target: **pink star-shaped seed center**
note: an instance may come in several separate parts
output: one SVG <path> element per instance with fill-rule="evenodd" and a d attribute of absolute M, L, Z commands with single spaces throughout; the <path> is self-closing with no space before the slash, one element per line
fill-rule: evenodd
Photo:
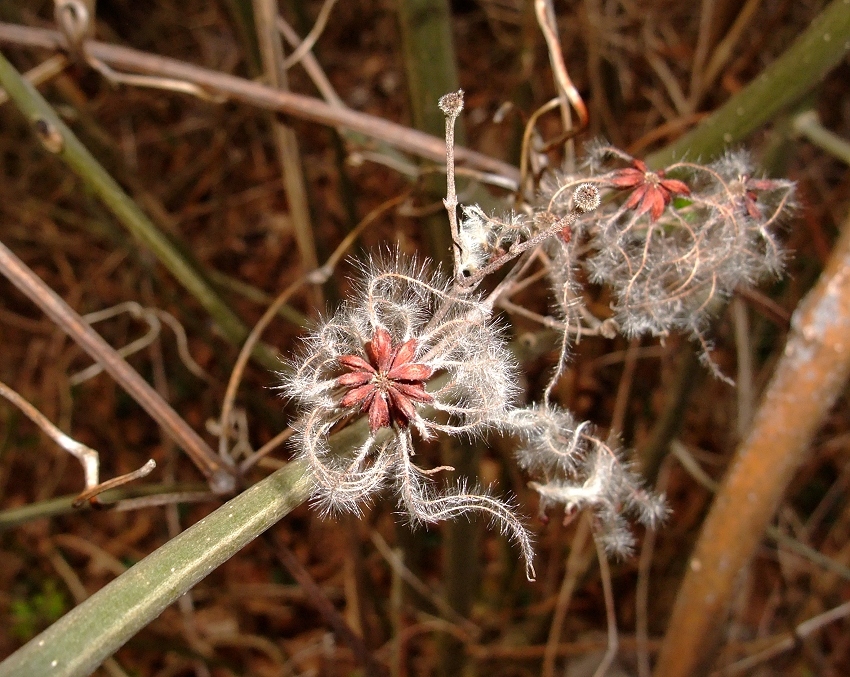
<path fill-rule="evenodd" d="M 673 194 L 690 195 L 690 189 L 684 182 L 674 179 L 666 179 L 663 169 L 656 172 L 650 171 L 645 163 L 638 159 L 632 159 L 632 167 L 615 170 L 608 175 L 610 184 L 615 188 L 624 189 L 633 189 L 623 206 L 626 209 L 635 209 L 638 216 L 649 211 L 651 221 L 656 221 L 661 215 L 664 209 L 672 200 Z"/>
<path fill-rule="evenodd" d="M 368 361 L 359 355 L 346 355 L 338 358 L 339 364 L 350 372 L 336 378 L 336 385 L 348 390 L 339 402 L 342 407 L 359 406 L 361 412 L 367 412 L 372 433 L 383 427 L 390 427 L 394 424 L 404 427 L 417 416 L 414 402 L 430 403 L 434 398 L 424 390 L 424 383 L 435 373 L 432 368 L 424 364 L 412 362 L 418 345 L 415 338 L 394 347 L 389 332 L 379 326 L 364 347 Z"/>

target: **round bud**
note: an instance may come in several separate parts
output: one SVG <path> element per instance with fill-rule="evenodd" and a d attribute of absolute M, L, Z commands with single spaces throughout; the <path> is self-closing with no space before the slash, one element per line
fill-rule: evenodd
<path fill-rule="evenodd" d="M 463 108 L 464 102 L 464 93 L 462 89 L 455 92 L 447 94 L 440 98 L 438 104 L 443 113 L 448 117 L 457 117 Z"/>
<path fill-rule="evenodd" d="M 598 190 L 594 185 L 587 183 L 583 183 L 577 187 L 573 194 L 573 202 L 575 209 L 581 213 L 586 213 L 594 210 L 600 205 L 600 195 Z"/>

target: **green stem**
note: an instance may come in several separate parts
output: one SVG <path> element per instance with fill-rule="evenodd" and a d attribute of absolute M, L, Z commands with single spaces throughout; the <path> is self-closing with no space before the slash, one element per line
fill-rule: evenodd
<path fill-rule="evenodd" d="M 237 346 L 248 335 L 248 329 L 230 308 L 219 297 L 197 270 L 192 267 L 167 238 L 147 217 L 64 123 L 37 90 L 19 74 L 0 52 L 0 83 L 17 106 L 33 125 L 37 134 L 47 149 L 59 156 L 105 204 L 128 230 L 155 254 L 157 258 L 200 303 L 213 318 L 226 339 Z M 278 369 L 280 365 L 272 350 L 265 348 L 254 353 L 266 368 Z"/>
<path fill-rule="evenodd" d="M 89 512 L 92 508 L 87 501 L 79 507 L 73 507 L 79 492 L 0 511 L 0 532 L 35 520 L 44 519 L 66 514 Z M 129 486 L 121 487 L 103 492 L 98 497 L 101 503 L 108 505 L 124 500 L 145 497 L 154 497 L 170 494 L 187 494 L 198 495 L 206 491 L 210 500 L 217 500 L 209 491 L 209 487 L 204 484 L 197 483 L 180 485 L 172 484 L 146 485 L 133 487 Z M 177 499 L 176 503 L 183 503 Z"/>
<path fill-rule="evenodd" d="M 0 677 L 48 675 L 52 677 L 84 677 L 90 674 L 106 659 L 188 590 L 300 504 L 307 498 L 312 483 L 306 462 L 295 461 L 256 484 L 161 547 L 79 605 L 0 664 Z"/>
<path fill-rule="evenodd" d="M 850 48 L 850 0 L 833 0 L 787 50 L 748 85 L 705 119 L 694 129 L 666 148 L 645 158 L 651 167 L 662 167 L 687 157 L 705 162 L 720 154 L 725 147 L 742 141 L 751 133 L 769 121 L 780 111 L 793 103 L 811 89 L 842 61 Z"/>
<path fill-rule="evenodd" d="M 824 127 L 821 123 L 816 111 L 808 110 L 795 116 L 793 122 L 794 131 L 806 138 L 811 143 L 819 147 L 850 166 L 850 142 Z"/>

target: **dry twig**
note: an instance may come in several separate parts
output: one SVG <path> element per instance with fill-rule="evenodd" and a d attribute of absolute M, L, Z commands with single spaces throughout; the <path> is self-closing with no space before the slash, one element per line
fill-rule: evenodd
<path fill-rule="evenodd" d="M 805 458 L 813 436 L 844 386 L 850 373 L 850 247 L 850 226 L 848 222 L 818 283 L 801 304 L 792 321 L 792 329 L 780 362 L 755 416 L 750 434 L 737 451 L 704 525 L 676 600 L 656 672 L 656 677 L 684 677 L 698 674 L 710 664 L 721 632 L 724 614 L 730 603 L 738 573 L 748 565 L 772 516 L 796 469 Z"/>
<path fill-rule="evenodd" d="M 263 109 L 274 110 L 293 115 L 306 120 L 335 127 L 344 127 L 390 144 L 401 150 L 442 164 L 445 154 L 444 140 L 414 129 L 353 110 L 337 107 L 315 98 L 279 90 L 235 76 L 214 71 L 173 59 L 114 45 L 93 41 L 87 43 L 88 53 L 113 66 L 127 70 L 184 80 L 204 88 Z M 68 48 L 65 39 L 56 31 L 21 26 L 0 22 L 0 43 L 11 43 L 58 50 Z M 461 163 L 517 181 L 519 171 L 513 166 L 464 147 L 456 147 L 456 160 Z"/>
<path fill-rule="evenodd" d="M 200 437 L 121 356 L 4 244 L 0 243 L 0 272 L 5 276 L 85 350 L 95 360 L 103 364 L 104 368 L 163 428 L 186 452 L 208 479 L 212 490 L 218 493 L 229 493 L 235 486 L 235 478 L 230 468 L 217 458 L 210 448 Z"/>

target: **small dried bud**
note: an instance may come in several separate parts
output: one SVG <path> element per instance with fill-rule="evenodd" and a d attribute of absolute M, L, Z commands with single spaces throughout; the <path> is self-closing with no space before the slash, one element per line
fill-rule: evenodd
<path fill-rule="evenodd" d="M 445 95 L 440 98 L 438 104 L 443 113 L 448 117 L 452 118 L 456 118 L 463 109 L 464 101 L 464 93 L 462 89 L 460 89 L 456 92 L 450 93 Z"/>
<path fill-rule="evenodd" d="M 538 231 L 544 231 L 549 229 L 558 219 L 557 215 L 550 211 L 539 211 L 534 213 L 533 218 L 534 224 Z"/>
<path fill-rule="evenodd" d="M 586 213 L 595 210 L 600 204 L 600 195 L 598 190 L 594 185 L 587 183 L 583 183 L 577 187 L 573 194 L 573 202 L 577 210 L 581 213 Z"/>

